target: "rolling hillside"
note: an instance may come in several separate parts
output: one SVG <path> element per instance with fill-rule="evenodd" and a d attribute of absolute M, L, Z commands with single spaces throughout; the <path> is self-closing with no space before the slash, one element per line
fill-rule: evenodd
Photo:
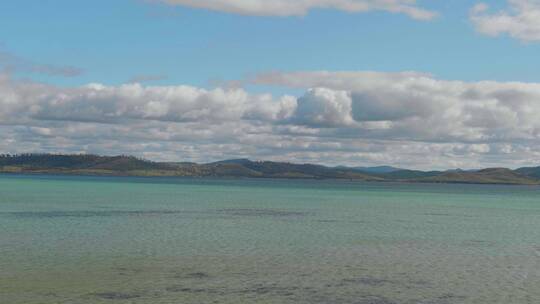
<path fill-rule="evenodd" d="M 407 170 L 388 167 L 377 167 L 384 170 L 363 170 L 359 168 L 339 167 L 328 167 L 320 165 L 264 161 L 253 161 L 246 159 L 228 160 L 205 164 L 201 164 L 182 162 L 154 162 L 130 156 L 67 155 L 33 154 L 21 155 L 0 155 L 0 173 L 43 174 L 115 175 L 124 176 L 168 176 L 191 177 L 222 177 L 245 178 L 336 179 L 365 181 L 398 182 L 455 183 L 497 184 L 540 184 L 540 167 L 512 170 L 504 168 L 494 168 L 475 171 L 463 171 L 459 170 L 445 171 L 429 171 Z"/>

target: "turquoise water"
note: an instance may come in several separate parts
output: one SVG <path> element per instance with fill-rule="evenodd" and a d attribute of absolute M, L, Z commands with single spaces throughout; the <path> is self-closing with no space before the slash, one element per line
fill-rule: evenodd
<path fill-rule="evenodd" d="M 404 303 L 441 304 L 464 303 L 540 303 L 540 187 L 363 183 L 335 181 L 247 180 L 7 176 L 0 176 L 0 303 L 332 303 L 385 304 Z"/>

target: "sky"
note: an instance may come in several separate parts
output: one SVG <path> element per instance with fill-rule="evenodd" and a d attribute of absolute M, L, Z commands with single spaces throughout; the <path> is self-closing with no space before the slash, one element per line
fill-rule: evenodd
<path fill-rule="evenodd" d="M 92 153 L 106 155 L 127 154 L 158 161 L 185 161 L 206 162 L 234 158 L 357 166 L 388 165 L 419 169 L 431 169 L 540 166 L 540 0 L 449 1 L 429 0 L 117 0 L 72 1 L 68 0 L 0 1 L 0 153 Z"/>

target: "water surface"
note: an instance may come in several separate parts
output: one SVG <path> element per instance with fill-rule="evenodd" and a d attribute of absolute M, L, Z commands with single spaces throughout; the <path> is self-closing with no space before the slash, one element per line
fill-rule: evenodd
<path fill-rule="evenodd" d="M 219 180 L 207 179 L 14 176 L 0 176 L 0 303 L 64 303 L 354 303 L 365 304 L 540 303 L 540 187 L 498 186 L 365 183 L 336 181 L 260 180 Z"/>

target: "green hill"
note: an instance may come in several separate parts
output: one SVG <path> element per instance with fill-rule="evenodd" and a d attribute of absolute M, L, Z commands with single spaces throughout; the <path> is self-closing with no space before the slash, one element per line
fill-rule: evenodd
<path fill-rule="evenodd" d="M 450 183 L 464 183 L 487 184 L 539 184 L 539 180 L 531 178 L 506 168 L 490 168 L 472 172 L 461 171 L 455 172 L 446 172 L 435 176 L 417 179 L 417 181 L 427 182 Z"/>
<path fill-rule="evenodd" d="M 339 167 L 329 167 L 312 164 L 298 164 L 283 162 L 261 161 L 253 161 L 245 159 L 228 160 L 205 164 L 200 164 L 184 162 L 154 162 L 130 156 L 67 155 L 39 154 L 24 154 L 20 155 L 0 155 L 0 173 L 47 174 L 109 175 L 128 176 L 169 176 L 202 177 L 268 178 L 311 179 L 337 179 L 367 181 L 422 182 L 431 183 L 468 183 L 491 184 L 540 184 L 540 168 L 522 168 L 514 171 L 503 168 L 495 168 L 476 171 L 448 171 L 388 170 L 382 172 L 368 173 L 357 168 Z"/>
<path fill-rule="evenodd" d="M 530 178 L 540 179 L 540 167 L 523 167 L 525 168 L 520 168 L 515 171 L 520 174 L 521 174 Z"/>

